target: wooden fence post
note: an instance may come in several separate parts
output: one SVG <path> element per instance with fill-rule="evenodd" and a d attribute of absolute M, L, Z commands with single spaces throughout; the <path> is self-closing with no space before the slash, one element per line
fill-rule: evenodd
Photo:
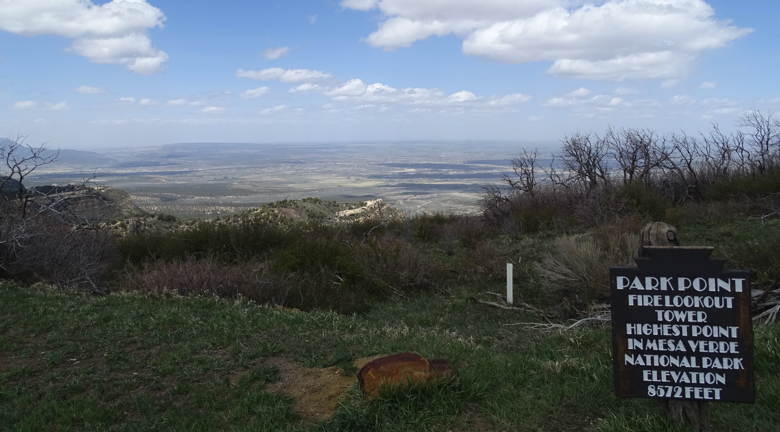
<path fill-rule="evenodd" d="M 667 399 L 662 402 L 667 413 L 670 418 L 677 422 L 690 425 L 698 432 L 708 432 L 711 430 L 710 423 L 709 408 L 707 402 L 695 401 L 686 401 Z M 678 232 L 676 228 L 663 222 L 653 222 L 644 226 L 640 233 L 640 247 L 636 254 L 643 257 L 643 246 L 679 246 Z"/>

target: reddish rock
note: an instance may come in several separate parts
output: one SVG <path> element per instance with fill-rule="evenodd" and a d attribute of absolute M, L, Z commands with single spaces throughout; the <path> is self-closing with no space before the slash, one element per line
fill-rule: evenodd
<path fill-rule="evenodd" d="M 428 360 L 414 353 L 401 353 L 375 359 L 361 368 L 358 374 L 359 383 L 363 394 L 370 398 L 378 396 L 380 388 L 384 385 L 389 386 L 398 386 L 424 383 L 443 378 L 451 375 L 452 369 L 448 361 L 442 359 Z"/>

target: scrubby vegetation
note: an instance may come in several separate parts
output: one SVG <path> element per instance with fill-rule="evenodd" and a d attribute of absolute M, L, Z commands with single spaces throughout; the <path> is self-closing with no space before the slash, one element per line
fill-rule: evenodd
<path fill-rule="evenodd" d="M 308 365 L 342 365 L 362 355 L 406 351 L 449 358 L 462 368 L 456 381 L 368 404 L 351 394 L 335 417 L 318 430 L 447 430 L 459 422 L 482 424 L 484 430 L 674 430 L 655 409 L 639 402 L 615 400 L 611 392 L 607 329 L 597 328 L 552 335 L 513 326 L 528 321 L 547 322 L 579 317 L 608 299 L 608 266 L 630 263 L 639 245 L 638 232 L 648 221 L 663 220 L 677 226 L 683 245 L 709 245 L 733 267 L 755 269 L 754 287 L 774 291 L 780 280 L 780 123 L 757 111 L 743 118 L 744 129 L 728 135 L 716 127 L 699 137 L 685 135 L 659 136 L 650 131 L 610 129 L 602 135 L 576 135 L 564 139 L 562 150 L 548 167 L 538 166 L 538 152 L 525 151 L 514 162 L 514 175 L 506 177 L 502 186 L 486 190 L 482 215 L 419 215 L 405 218 L 379 201 L 348 205 L 312 199 L 274 203 L 242 214 L 208 221 L 189 222 L 159 215 L 96 223 L 64 210 L 57 193 L 30 196 L 21 179 L 7 184 L 0 227 L 0 276 L 24 284 L 42 280 L 64 292 L 115 293 L 104 298 L 4 287 L 2 304 L 20 303 L 21 309 L 4 308 L 0 317 L 0 413 L 0 423 L 29 428 L 52 422 L 65 428 L 99 429 L 118 421 L 130 428 L 220 429 L 252 417 L 247 424 L 262 430 L 303 430 L 285 399 L 263 393 L 264 385 L 277 379 L 273 368 L 261 367 L 264 358 L 289 355 Z M 717 425 L 771 431 L 776 424 L 778 336 L 777 325 L 759 329 L 756 344 L 761 399 L 755 408 L 730 408 L 716 415 Z M 26 421 L 27 405 L 50 379 L 59 382 L 67 375 L 73 380 L 62 388 L 68 407 L 46 398 L 47 411 Z M 487 306 L 503 288 L 505 262 L 515 263 L 516 298 L 523 307 L 505 310 Z M 224 417 L 189 417 L 181 413 L 205 410 L 206 399 L 188 395 L 220 394 L 216 402 Z M 74 365 L 83 361 L 94 366 L 107 385 L 91 388 L 85 371 Z M 144 418 L 167 409 L 174 413 L 154 425 Z M 48 370 L 29 392 L 20 382 Z M 260 370 L 234 382 L 228 374 L 247 370 Z M 109 390 L 117 379 L 132 397 Z M 39 352 L 47 354 L 29 365 L 20 360 Z M 252 305 L 300 309 L 309 313 L 261 308 Z M 106 391 L 113 397 L 106 403 L 96 392 Z M 239 394 L 251 394 L 249 405 Z M 559 417 L 561 403 L 568 414 Z"/>
<path fill-rule="evenodd" d="M 365 312 L 379 302 L 431 293 L 448 295 L 464 285 L 476 292 L 501 283 L 504 261 L 519 265 L 518 279 L 523 300 L 563 317 L 576 316 L 607 297 L 607 267 L 630 262 L 637 247 L 637 232 L 647 222 L 661 219 L 679 227 L 684 245 L 700 242 L 714 246 L 735 265 L 756 269 L 758 287 L 776 287 L 778 234 L 774 219 L 780 205 L 780 125 L 770 116 L 755 111 L 742 118 L 743 129 L 727 134 L 717 127 L 699 137 L 682 134 L 660 136 L 649 130 L 608 130 L 603 134 L 568 136 L 548 167 L 539 166 L 538 152 L 525 150 L 513 163 L 514 175 L 504 178 L 504 186 L 486 190 L 483 215 L 420 215 L 405 218 L 380 200 L 349 205 L 311 199 L 273 203 L 238 215 L 207 221 L 181 221 L 162 215 L 149 215 L 112 222 L 94 220 L 76 213 L 58 188 L 26 190 L 22 181 L 38 166 L 54 162 L 41 148 L 10 147 L 2 151 L 11 156 L 7 184 L 0 246 L 4 275 L 29 282 L 41 279 L 64 288 L 88 289 L 95 292 L 132 291 L 160 294 L 213 295 L 304 309 L 334 310 L 342 313 Z"/>

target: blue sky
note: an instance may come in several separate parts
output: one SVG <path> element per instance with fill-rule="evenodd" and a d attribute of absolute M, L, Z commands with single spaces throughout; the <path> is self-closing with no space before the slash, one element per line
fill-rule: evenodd
<path fill-rule="evenodd" d="M 526 141 L 558 141 L 564 134 L 603 130 L 606 126 L 654 128 L 661 131 L 700 130 L 715 122 L 731 129 L 746 110 L 758 108 L 770 112 L 780 110 L 780 91 L 775 72 L 780 69 L 779 30 L 780 3 L 774 1 L 634 0 L 581 1 L 577 0 L 233 0 L 229 1 L 199 0 L 0 0 L 0 136 L 26 135 L 31 142 L 64 148 L 132 147 L 173 142 L 231 141 L 256 142 L 494 139 Z"/>

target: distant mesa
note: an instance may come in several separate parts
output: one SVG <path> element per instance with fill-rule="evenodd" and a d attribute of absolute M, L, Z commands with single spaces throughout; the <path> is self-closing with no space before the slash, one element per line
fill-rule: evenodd
<path fill-rule="evenodd" d="M 117 160 L 97 152 L 65 149 L 59 151 L 56 163 L 58 165 L 78 166 L 84 168 L 92 168 L 111 167 L 117 164 Z"/>

